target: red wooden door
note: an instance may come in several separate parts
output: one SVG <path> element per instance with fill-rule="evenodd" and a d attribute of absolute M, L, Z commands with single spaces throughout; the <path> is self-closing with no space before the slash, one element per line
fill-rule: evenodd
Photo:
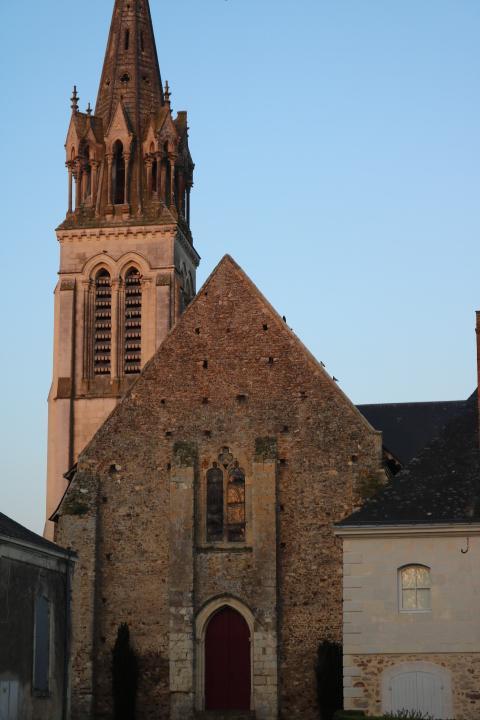
<path fill-rule="evenodd" d="M 224 607 L 211 618 L 207 628 L 205 643 L 205 710 L 250 710 L 251 679 L 250 632 L 246 622 L 240 613 L 229 607 Z"/>

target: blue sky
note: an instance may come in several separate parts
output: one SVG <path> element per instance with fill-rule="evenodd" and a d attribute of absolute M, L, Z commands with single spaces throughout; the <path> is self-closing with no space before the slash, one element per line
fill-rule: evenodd
<path fill-rule="evenodd" d="M 195 240 L 201 256 L 200 285 L 224 253 L 230 252 L 356 403 L 466 398 L 475 385 L 474 311 L 480 307 L 478 264 L 480 173 L 480 3 L 476 0 L 174 0 L 150 0 L 162 72 L 172 85 L 174 110 L 189 110 L 192 154 L 197 165 L 192 217 Z M 82 109 L 95 99 L 114 0 L 17 0 L 0 3 L 0 72 L 3 111 L 0 117 L 3 163 L 1 178 L 2 222 L 2 375 L 4 384 L 1 418 L 1 510 L 36 530 L 42 529 L 47 425 L 46 403 L 51 373 L 53 292 L 59 260 L 54 230 L 66 213 L 67 185 L 63 147 L 69 119 L 69 99 L 74 82 L 78 85 Z"/>

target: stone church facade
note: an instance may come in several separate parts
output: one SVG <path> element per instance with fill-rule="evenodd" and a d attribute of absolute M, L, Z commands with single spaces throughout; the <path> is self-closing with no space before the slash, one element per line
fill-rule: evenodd
<path fill-rule="evenodd" d="M 226 607 L 242 617 L 248 651 L 238 666 L 245 693 L 236 709 L 255 711 L 258 720 L 281 718 L 316 718 L 315 657 L 322 639 L 340 640 L 342 624 L 341 544 L 333 535 L 332 522 L 346 516 L 356 505 L 364 487 L 380 480 L 381 438 L 298 340 L 233 260 L 226 256 L 125 397 L 80 456 L 68 490 L 58 512 L 58 542 L 75 550 L 79 557 L 74 586 L 72 718 L 108 717 L 111 704 L 111 651 L 119 624 L 128 621 L 141 666 L 139 718 L 193 719 L 195 710 L 216 709 L 215 676 L 223 677 L 214 645 L 209 647 L 209 622 Z M 230 644 L 227 632 L 220 644 Z M 228 651 L 236 655 L 235 641 Z"/>
<path fill-rule="evenodd" d="M 240 712 L 260 720 L 317 718 L 315 664 L 318 646 L 323 640 L 342 641 L 342 544 L 332 527 L 359 506 L 364 495 L 383 482 L 381 433 L 375 431 L 288 327 L 231 257 L 225 257 L 196 296 L 194 275 L 199 261 L 190 230 L 190 192 L 194 176 L 185 113 L 172 117 L 169 90 L 161 82 L 148 0 L 116 0 L 96 109 L 80 112 L 75 89 L 66 146 L 69 189 L 68 215 L 57 231 L 61 251 L 60 277 L 55 296 L 54 377 L 49 401 L 48 532 L 79 556 L 73 581 L 71 715 L 74 720 L 112 717 L 111 656 L 119 625 L 127 622 L 140 667 L 138 718 L 188 720 L 209 711 Z"/>

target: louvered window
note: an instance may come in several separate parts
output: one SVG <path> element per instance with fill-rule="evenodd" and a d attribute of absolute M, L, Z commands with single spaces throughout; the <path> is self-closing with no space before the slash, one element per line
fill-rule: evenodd
<path fill-rule="evenodd" d="M 127 273 L 125 279 L 125 336 L 124 369 L 125 375 L 138 374 L 141 369 L 141 346 L 142 294 L 140 274 L 136 268 L 131 268 Z"/>
<path fill-rule="evenodd" d="M 100 270 L 96 277 L 95 286 L 95 315 L 94 338 L 94 375 L 106 375 L 111 373 L 111 309 L 112 299 L 110 277 L 109 273 L 105 270 Z"/>

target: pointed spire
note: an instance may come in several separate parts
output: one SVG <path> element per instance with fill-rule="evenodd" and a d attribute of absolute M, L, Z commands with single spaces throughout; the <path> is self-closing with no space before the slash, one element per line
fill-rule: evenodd
<path fill-rule="evenodd" d="M 105 130 L 109 127 L 121 96 L 132 127 L 137 134 L 141 135 L 141 123 L 149 115 L 152 104 L 157 107 L 163 105 L 164 100 L 159 66 L 149 4 L 148 0 L 137 0 L 136 4 L 129 0 L 115 0 L 113 15 L 95 111 L 95 115 L 102 116 Z"/>
<path fill-rule="evenodd" d="M 89 101 L 86 112 L 88 116 L 91 116 L 93 111 L 92 112 L 91 104 Z"/>
<path fill-rule="evenodd" d="M 71 108 L 74 113 L 78 112 L 79 108 L 79 97 L 77 91 L 77 87 L 78 86 L 74 85 L 73 91 L 71 99 Z"/>

